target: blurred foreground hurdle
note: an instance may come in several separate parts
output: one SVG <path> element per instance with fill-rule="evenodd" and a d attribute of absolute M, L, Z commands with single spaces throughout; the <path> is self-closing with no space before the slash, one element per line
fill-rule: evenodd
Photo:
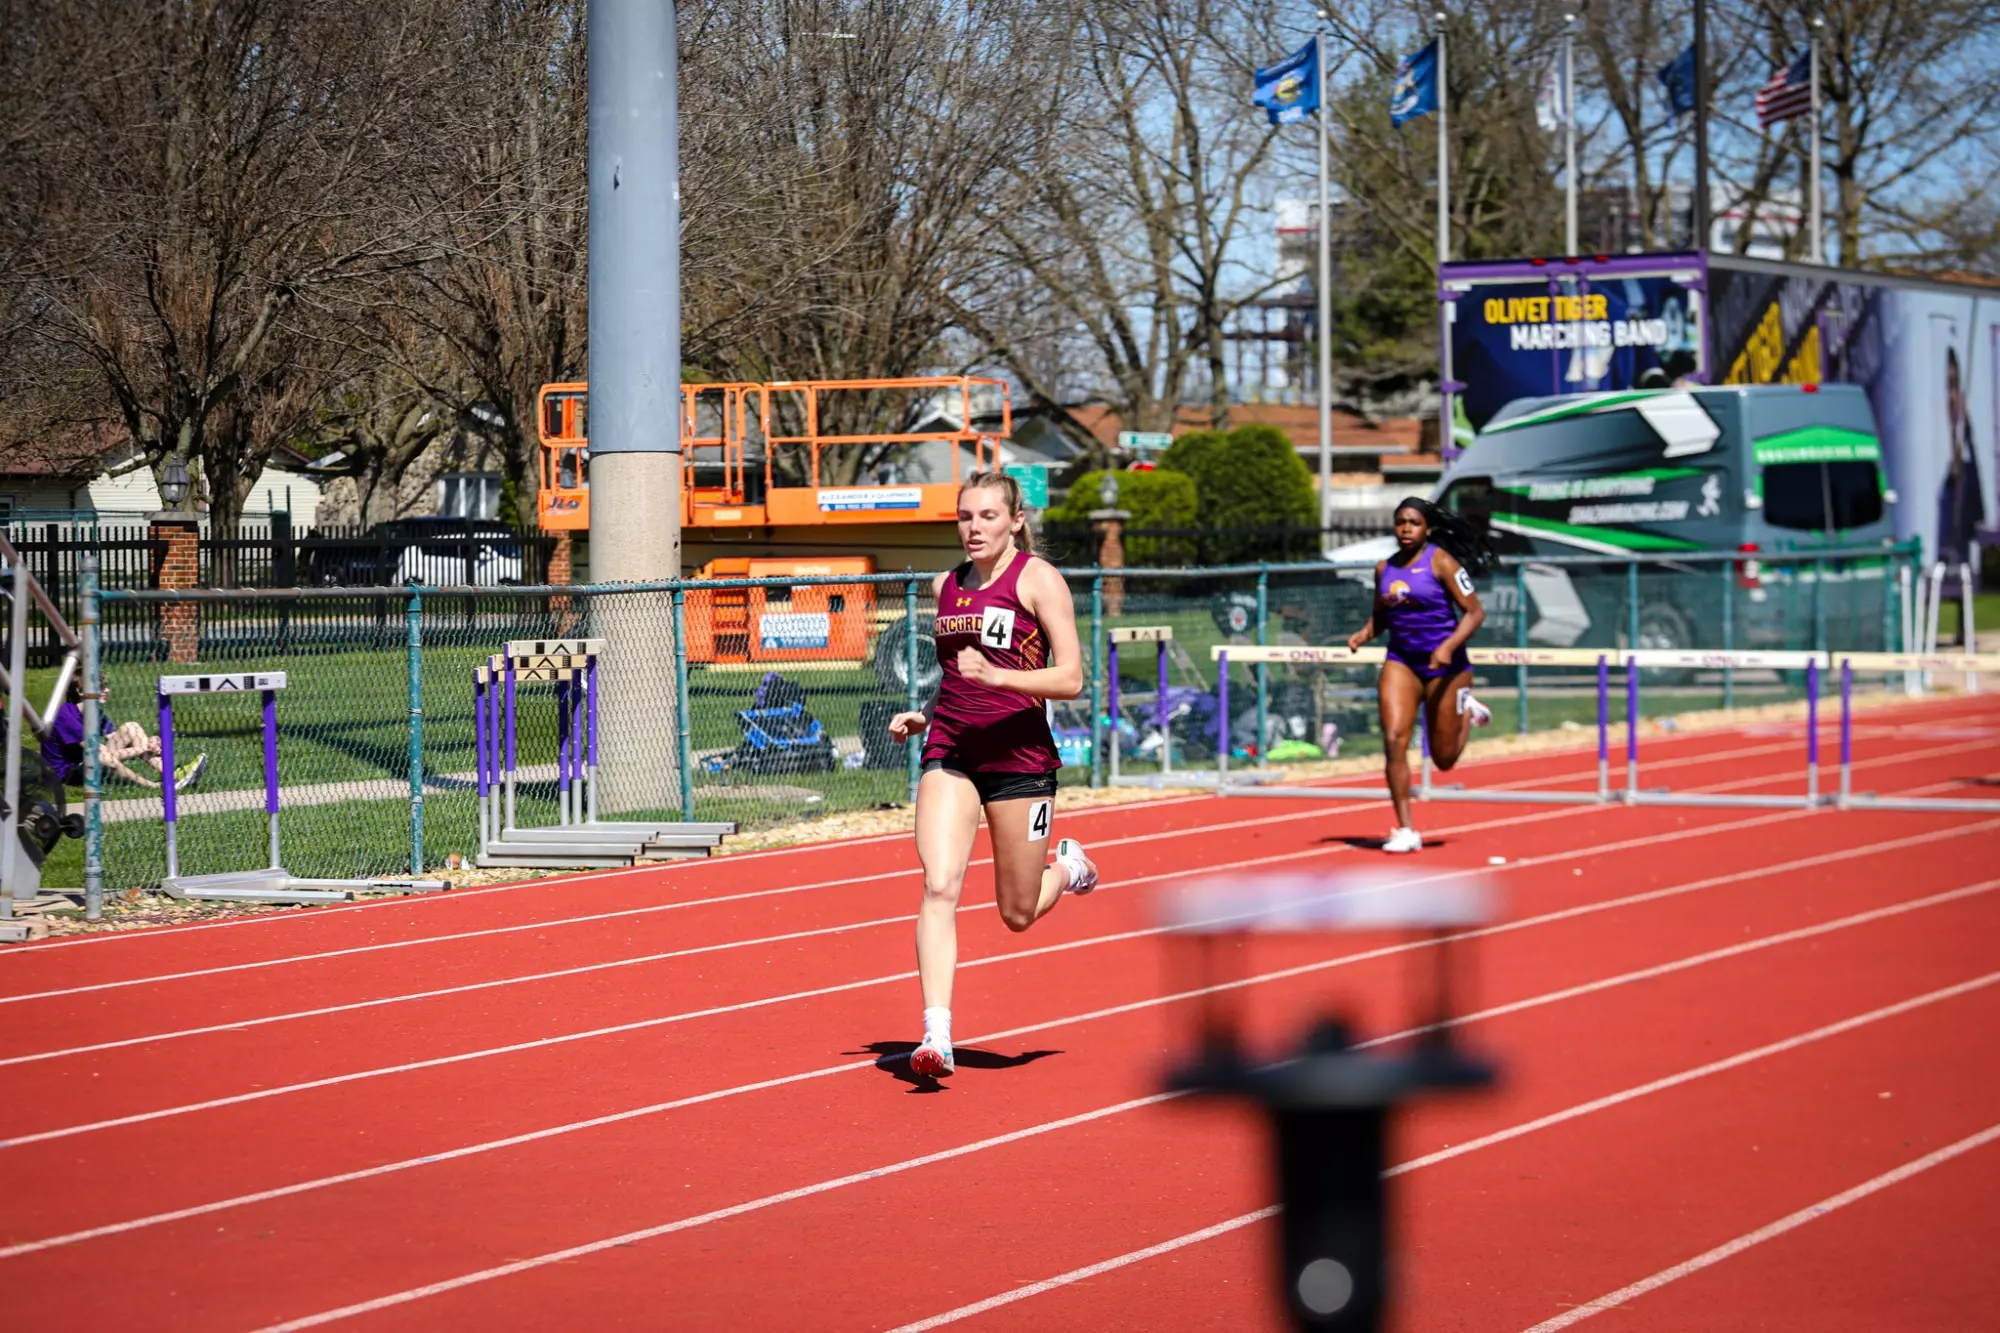
<path fill-rule="evenodd" d="M 1421 780 L 1412 795 L 1421 800 L 1530 804 L 1609 804 L 1802 809 L 1822 808 L 2000 813 L 2000 800 L 1915 797 L 1888 798 L 1852 791 L 1852 689 L 1856 674 L 1963 673 L 1971 681 L 1980 673 L 2000 672 L 2000 653 L 1938 655 L 1875 652 L 1640 650 L 1475 648 L 1468 651 L 1473 666 L 1596 668 L 1598 778 L 1595 790 L 1494 790 L 1435 784 L 1423 726 L 1417 727 L 1425 752 Z M 1642 670 L 1802 670 L 1805 678 L 1806 728 L 1804 792 L 1788 795 L 1676 792 L 1664 787 L 1640 787 L 1639 727 Z M 1387 655 L 1383 648 L 1218 645 L 1211 650 L 1225 694 L 1229 664 L 1379 665 Z M 1840 685 L 1839 767 L 1837 792 L 1831 796 L 1822 793 L 1818 721 L 1823 684 L 1828 671 L 1838 670 Z M 1218 777 L 1229 794 L 1328 799 L 1383 799 L 1385 787 L 1236 785 Z M 1623 671 L 1625 780 L 1621 789 L 1611 787 L 1610 676 L 1615 665 Z"/>
<path fill-rule="evenodd" d="M 1391 1299 L 1392 1251 L 1387 1194 L 1389 1117 L 1398 1105 L 1418 1096 L 1483 1088 L 1495 1081 L 1494 1068 L 1454 1044 L 1462 986 L 1455 970 L 1465 934 L 1495 919 L 1495 898 L 1484 879 L 1471 873 L 1415 876 L 1347 872 L 1268 877 L 1238 876 L 1201 880 L 1161 896 L 1168 946 L 1188 974 L 1177 988 L 1201 995 L 1194 1057 L 1168 1079 L 1176 1091 L 1248 1098 L 1270 1117 L 1280 1233 L 1280 1291 L 1295 1328 L 1364 1331 L 1379 1328 Z M 1357 1044 L 1341 1019 L 1329 1013 L 1318 1020 L 1297 1052 L 1272 1061 L 1251 1051 L 1236 1007 L 1247 965 L 1244 936 L 1267 933 L 1340 933 L 1384 932 L 1405 936 L 1418 1010 L 1404 1031 Z M 1395 1051 L 1372 1051 L 1398 1041 Z"/>

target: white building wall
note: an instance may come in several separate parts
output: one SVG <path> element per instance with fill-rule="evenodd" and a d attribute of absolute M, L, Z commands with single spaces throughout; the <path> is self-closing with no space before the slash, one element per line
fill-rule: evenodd
<path fill-rule="evenodd" d="M 295 530 L 314 525 L 323 489 L 320 481 L 300 473 L 269 467 L 264 469 L 246 499 L 245 516 L 261 516 L 289 508 Z M 103 475 L 92 481 L 83 497 L 89 508 L 106 515 L 146 517 L 164 508 L 150 469 L 142 468 L 115 477 Z"/>

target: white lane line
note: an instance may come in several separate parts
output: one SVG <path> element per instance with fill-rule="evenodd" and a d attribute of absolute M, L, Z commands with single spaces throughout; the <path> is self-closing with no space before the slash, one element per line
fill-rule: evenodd
<path fill-rule="evenodd" d="M 62 988 L 0 996 L 0 1004 L 11 1004 L 290 965 L 364 954 L 640 916 L 915 877 L 921 873 L 918 867 L 911 866 L 889 871 L 651 905 L 409 939 L 395 940 Z M 1368 802 L 1181 828 L 1094 842 L 1093 847 L 1105 848 L 1320 818 L 1347 808 L 1365 808 Z M 992 858 L 978 858 L 968 863 L 968 868 L 990 864 Z"/>
<path fill-rule="evenodd" d="M 547 889 L 641 874 L 667 878 L 676 867 L 665 862 L 646 865 L 592 871 L 455 890 L 446 895 L 376 899 L 317 907 L 305 912 L 265 914 L 132 931 L 97 934 L 26 944 L 16 949 L 0 951 L 0 958 L 106 943 L 170 937 L 196 931 L 322 919 L 329 914 L 377 908 L 412 907 L 527 889 Z M 910 833 L 900 832 L 835 839 L 731 854 L 699 862 L 704 867 L 814 852 L 837 852 L 874 843 L 910 840 Z M 1139 807 L 1149 810 L 1217 800 L 1216 793 L 1195 791 L 1183 795 L 1077 807 L 1060 812 L 1065 819 L 1125 812 Z M 1566 758 L 1582 745 L 1554 750 L 1497 756 L 1486 762 L 1494 764 Z M 1754 755 L 1797 747 L 1773 744 L 1726 752 L 1730 755 Z M 1689 761 L 1678 759 L 1660 762 L 1658 768 Z M 1313 779 L 1323 785 L 1340 779 Z"/>
<path fill-rule="evenodd" d="M 1621 1305 L 1732 1257 L 1999 1139 L 2000 1125 L 1994 1125 L 1802 1209 L 1687 1260 L 1534 1326 L 1525 1333 L 1554 1333 Z"/>
<path fill-rule="evenodd" d="M 1281 1208 L 1272 1205 L 1163 1242 L 1020 1287 L 922 1320 L 900 1326 L 891 1333 L 921 1333 L 1083 1281 L 1220 1236 L 1277 1216 Z"/>
<path fill-rule="evenodd" d="M 906 922 L 912 918 L 904 915 L 644 955 L 498 979 L 281 1013 L 0 1058 L 1 1067 L 143 1045 L 153 1042 L 250 1029 L 281 1022 L 325 1016 L 517 984 L 521 984 L 742 947 L 752 947 Z M 1561 819 L 1566 810 L 1449 826 L 1436 832 L 1443 835 Z M 1777 813 L 1675 833 L 1671 838 L 1732 830 L 1798 817 L 1807 811 Z M 1323 847 L 1261 860 L 1232 862 L 1174 872 L 1189 874 L 1212 869 L 1229 869 L 1349 850 L 1343 847 Z M 1592 848 L 1591 854 L 1659 841 L 1659 834 Z M 1156 875 L 1118 881 L 1112 886 L 1152 882 L 1167 876 Z M 960 912 L 991 909 L 994 903 L 961 905 Z M 1717 786 L 1734 786 L 1763 779 L 1748 779 Z M 1516 862 L 1516 865 L 1547 864 L 1545 860 Z"/>
<path fill-rule="evenodd" d="M 355 1071 L 0 1139 L 0 1149 L 11 1149 L 104 1130 L 256 1102 L 297 1093 L 659 1027 L 911 980 L 917 975 L 911 970 L 491 1047 Z M 2000 819 L 1841 850 L 1696 882 L 1703 887 L 1937 841 L 2000 827 Z M 1652 844 L 1683 841 L 1698 834 L 1758 825 L 1804 812 L 1786 812 L 1779 815 L 1651 835 L 1510 862 L 1506 869 L 1514 870 Z M 961 962 L 960 969 L 1050 955 L 1169 933 L 1170 927 L 1154 927 L 1109 934 Z M 1339 845 L 1121 880 L 1122 887 L 1184 878 L 1192 874 L 1289 862 L 1350 850 Z M 1687 886 L 1677 886 L 1465 933 L 1463 939 L 1692 890 Z M 1425 880 L 1464 873 L 1455 868 Z M 1490 825 L 1526 822 L 1502 817 Z"/>
<path fill-rule="evenodd" d="M 724 1015 L 914 979 L 913 970 L 493 1047 L 356 1071 L 1 1139 L 2 1150 L 98 1131 L 265 1100 L 279 1096 Z M 1839 850 L 1568 909 L 1464 933 L 1453 938 L 1476 938 L 1752 878 L 1960 837 L 2000 827 L 2000 819 Z M 1682 829 L 1510 862 L 1506 869 L 1517 870 L 1665 842 L 1678 842 L 1700 833 L 1728 831 L 1798 816 L 1798 811 L 1694 829 Z M 960 962 L 960 969 L 997 964 L 1155 936 L 1170 932 L 1168 927 L 1153 927 L 1108 934 Z M 1193 870 L 1179 870 L 1120 881 L 1126 887 L 1230 868 L 1249 868 L 1346 851 L 1340 846 L 1249 859 Z M 1447 878 L 1463 872 L 1456 868 L 1415 881 Z M 1373 957 L 1400 951 L 1404 945 L 1353 957 Z M 1522 822 L 1503 818 L 1489 823 Z"/>
<path fill-rule="evenodd" d="M 219 975 L 391 950 L 676 911 L 898 879 L 909 879 L 921 874 L 915 866 L 890 871 L 745 892 L 679 900 L 673 902 L 403 940 L 390 941 L 42 991 L 0 996 L 0 1004 L 19 1003 L 158 983 Z M 1096 845 L 1107 847 L 1231 829 L 1251 823 L 1285 822 L 1307 816 L 1292 814 L 1269 819 L 1214 826 L 1196 826 L 1153 835 L 1104 841 Z M 971 861 L 967 867 L 990 864 L 990 857 Z"/>
<path fill-rule="evenodd" d="M 124 979 L 75 987 L 0 996 L 0 1005 L 300 963 L 381 951 L 560 927 L 903 878 L 919 873 L 914 866 L 892 871 L 623 909 L 390 941 Z M 1194 824 L 1158 832 L 1094 841 L 1093 846 L 1102 848 L 1315 819 L 1368 808 L 1387 798 L 1379 800 L 1355 801 L 1282 814 L 1237 819 L 1209 824 Z M 1795 748 L 1791 746 L 1769 745 L 1661 761 L 1650 769 L 1714 763 Z M 1862 761 L 1853 766 L 1858 769 L 1874 763 L 1903 763 L 1988 747 L 1989 742 L 1959 742 L 1932 750 Z M 1493 785 L 1493 790 L 1508 790 L 1593 775 L 1595 768 Z M 602 876 L 632 874 L 636 870 L 618 870 L 549 881 L 529 881 L 524 884 L 568 884 Z M 1714 790 L 1788 780 L 1790 774 L 1737 779 Z M 69 944 L 61 941 L 0 952 L 0 957 Z M 300 915 L 282 918 L 261 916 L 212 925 L 244 924 L 279 919 L 306 919 Z M 851 840 L 856 843 L 910 838 L 906 833 Z M 94 936 L 92 941 L 163 933 L 142 931 L 113 936 Z M 488 890 L 456 891 L 455 896 L 520 887 L 524 885 L 501 885 Z M 990 864 L 990 856 L 969 861 L 968 868 Z M 1131 808 L 1127 806 L 1091 807 L 1092 812 Z M 1215 800 L 1214 796 L 1197 796 L 1186 800 Z M 1187 803 L 1179 799 L 1147 805 Z M 750 859 L 762 852 L 731 859 Z"/>
<path fill-rule="evenodd" d="M 1899 1002 L 1669 1076 L 1607 1095 L 1393 1166 L 1383 1173 L 1389 1179 L 1694 1081 L 1734 1069 L 1936 1003 L 1968 994 L 2000 982 L 2000 972 L 1991 972 L 1974 979 Z M 937 1328 L 1071 1283 L 1252 1224 L 1275 1214 L 1276 1208 L 1263 1208 L 1158 1244 L 1047 1279 L 897 1328 L 890 1333 L 913 1333 Z M 321 1323 L 488 1279 L 483 1273 L 310 1317 Z M 302 1320 L 260 1331 L 311 1327 Z M 1552 1322 L 1529 1333 L 1563 1326 Z M 486 1270 L 494 1276 L 506 1276 L 504 1271 Z"/>
<path fill-rule="evenodd" d="M 0 1259 L 124 1233 L 515 1146 L 741 1094 L 876 1066 L 877 1060 L 863 1060 L 777 1078 L 431 1154 L 0 1248 Z M 2000 887 L 2000 880 L 1992 880 L 1703 953 L 1462 1015 L 1453 1022 L 1457 1026 L 1512 1014 L 1753 952 L 1973 896 Z M 1302 966 L 968 1038 L 963 1046 L 1026 1035 L 1279 980 L 1430 946 L 1426 940 L 1374 949 Z M 1425 1025 L 1360 1043 L 1364 1049 L 1392 1043 L 1432 1030 Z M 1549 919 L 1567 919 L 1579 912 L 1569 908 Z"/>
<path fill-rule="evenodd" d="M 975 1142 L 733 1205 L 717 1210 L 543 1254 L 269 1326 L 256 1333 L 290 1333 L 381 1310 L 742 1215 L 857 1184 L 872 1181 L 1179 1098 L 1187 1094 L 1171 1092 L 1136 1099 Z M 1397 1176 L 1744 1065 L 1989 986 L 2000 980 L 2000 971 L 1976 979 L 1920 995 L 1720 1060 L 1579 1104 L 1392 1167 L 1384 1175 Z M 1241 1226 L 1257 1220 L 1254 1214 L 1229 1220 Z"/>
<path fill-rule="evenodd" d="M 136 931 L 99 934 L 35 943 L 0 952 L 0 958 L 123 941 L 166 938 L 195 931 L 321 919 L 332 913 L 379 908 L 408 907 L 526 889 L 548 889 L 639 874 L 666 875 L 673 867 L 656 865 L 613 869 L 457 890 L 445 897 L 383 899 L 329 906 L 302 913 L 267 914 Z M 833 851 L 887 841 L 908 840 L 909 833 L 897 832 L 730 854 L 727 863 L 814 852 Z M 1065 818 L 1123 812 L 1136 808 L 1156 809 L 1219 799 L 1213 792 L 1192 792 L 1186 795 L 1076 808 L 1062 813 Z M 1679 757 L 1662 761 L 1648 768 L 1710 762 L 1720 758 L 1747 757 L 1797 748 L 1795 744 L 1768 744 L 1714 754 Z M 1583 743 L 1551 750 L 1499 755 L 1482 760 L 1482 766 L 1565 759 L 1587 750 Z M 1726 728 L 1710 734 L 1719 739 L 1745 733 Z M 1337 777 L 1311 780 L 1302 785 L 1325 785 L 1343 780 Z M 1701 732 L 1655 742 L 1695 741 Z M 1539 778 L 1498 785 L 1509 787 L 1557 779 Z"/>
<path fill-rule="evenodd" d="M 285 957 L 191 969 L 177 973 L 157 973 L 148 977 L 136 977 L 44 991 L 25 991 L 19 995 L 0 995 L 0 1006 L 88 994 L 97 991 L 116 991 L 164 981 L 175 981 L 280 967 L 294 963 L 307 963 L 393 949 L 413 949 L 419 945 L 433 945 L 500 935 L 514 935 L 558 927 L 650 915 L 756 899 L 765 899 L 824 889 L 839 889 L 894 879 L 905 879 L 916 872 L 913 868 L 870 875 L 853 875 L 847 879 L 836 879 L 769 889 L 755 889 L 746 893 L 728 893 L 704 899 L 681 899 L 672 903 L 655 903 L 649 907 L 632 907 L 587 915 L 574 915 L 553 921 L 532 921 L 504 927 L 485 927 L 476 931 L 459 931 L 450 935 L 427 935 L 421 939 L 406 939 L 307 953 Z M 1270 815 L 1256 819 L 1240 819 L 1216 825 L 1194 825 L 1171 831 L 1096 841 L 1092 847 L 1125 847 L 1134 843 L 1153 843 L 1169 837 L 1194 837 L 1208 833 L 1218 833 L 1310 819 L 1321 819 L 1349 811 L 1359 811 L 1379 803 L 1341 803 L 1307 811 L 1295 811 L 1289 815 Z M 1465 825 L 1451 825 L 1437 833 L 1468 833 L 1501 826 L 1515 827 L 1568 819 L 1591 809 L 1613 809 L 1608 807 L 1564 807 L 1535 815 L 1520 815 Z M 1873 765 L 1899 765 L 1987 748 L 1984 742 L 1942 746 L 1928 751 L 1913 751 L 1907 755 L 1890 755 L 1853 765 L 1860 770 Z M 1691 791 L 1724 791 L 1786 781 L 1786 774 L 1774 777 L 1754 777 L 1696 787 Z M 1916 795 L 1955 787 L 1953 782 L 1919 788 L 1901 795 Z M 1791 811 L 1764 818 L 1763 824 L 1776 819 L 1795 819 L 1811 811 Z M 1700 759 L 1700 763 L 1711 763 L 1717 759 L 1728 759 L 1729 755 L 1714 755 Z M 990 865 L 990 857 L 983 857 L 967 865 Z M 1714 825 L 1713 829 L 1730 829 L 1741 825 Z M 1495 789 L 1517 787 L 1512 782 Z M 1545 779 L 1532 779 L 1536 784 Z"/>

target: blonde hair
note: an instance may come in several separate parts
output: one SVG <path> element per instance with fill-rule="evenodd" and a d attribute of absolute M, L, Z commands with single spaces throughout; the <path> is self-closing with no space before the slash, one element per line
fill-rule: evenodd
<path fill-rule="evenodd" d="M 977 489 L 995 489 L 1001 493 L 1011 516 L 1023 517 L 1024 521 L 1015 538 L 1016 545 L 1024 554 L 1035 555 L 1035 543 L 1031 524 L 1026 519 L 1026 510 L 1022 488 L 1016 478 L 1003 472 L 983 471 L 974 474 L 963 482 L 960 492 L 961 499 L 965 492 Z"/>

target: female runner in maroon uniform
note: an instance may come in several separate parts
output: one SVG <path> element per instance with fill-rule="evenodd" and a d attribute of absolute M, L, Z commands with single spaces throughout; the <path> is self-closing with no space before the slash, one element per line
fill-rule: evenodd
<path fill-rule="evenodd" d="M 1047 862 L 1059 757 L 1047 722 L 1044 700 L 1076 698 L 1084 682 L 1073 606 L 1066 582 L 1051 564 L 1034 556 L 1019 484 L 1012 477 L 986 471 L 970 478 L 960 492 L 958 527 L 968 561 L 934 581 L 936 653 L 943 673 L 938 693 L 925 711 L 899 713 L 889 725 L 897 741 L 926 733 L 916 808 L 916 836 L 925 885 L 915 934 L 924 1007 L 924 1040 L 911 1056 L 912 1070 L 935 1078 L 954 1071 L 949 1009 L 957 954 L 955 915 L 983 807 L 990 832 L 999 912 L 1010 930 L 1023 931 L 1053 908 L 1065 892 L 1088 893 L 1096 884 L 1096 869 L 1075 840 L 1060 840 L 1053 865 Z"/>

